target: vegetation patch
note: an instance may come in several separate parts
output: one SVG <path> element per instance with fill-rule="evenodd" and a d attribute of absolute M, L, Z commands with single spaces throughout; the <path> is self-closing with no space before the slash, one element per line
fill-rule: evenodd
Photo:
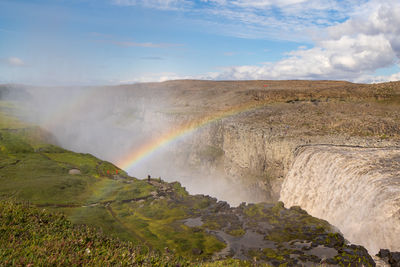
<path fill-rule="evenodd" d="M 34 208 L 26 204 L 17 204 L 9 200 L 2 200 L 0 204 L 0 244 L 0 257 L 2 264 L 16 266 L 16 265 L 37 266 L 62 265 L 74 266 L 78 265 L 101 266 L 124 266 L 131 265 L 154 266 L 187 266 L 190 262 L 165 251 L 161 254 L 150 250 L 144 246 L 136 246 L 130 242 L 122 242 L 117 239 L 108 237 L 97 230 L 86 226 L 75 226 L 69 222 L 65 216 L 42 209 Z"/>

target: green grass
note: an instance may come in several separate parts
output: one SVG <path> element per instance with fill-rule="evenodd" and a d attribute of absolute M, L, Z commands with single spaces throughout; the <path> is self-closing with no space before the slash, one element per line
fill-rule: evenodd
<path fill-rule="evenodd" d="M 15 134 L 13 132 L 5 130 L 0 130 L 0 137 L 2 141 L 0 145 L 0 151 L 3 153 L 22 153 L 33 152 L 34 150 L 32 146 L 23 136 Z"/>
<path fill-rule="evenodd" d="M 121 223 L 115 220 L 106 207 L 102 206 L 86 206 L 88 207 L 70 208 L 55 209 L 56 212 L 62 212 L 67 215 L 68 219 L 73 223 L 77 225 L 90 225 L 105 233 L 109 236 L 115 237 L 125 241 L 130 241 L 136 244 L 140 244 L 139 239 L 133 238 L 132 233 L 125 228 Z"/>
<path fill-rule="evenodd" d="M 213 236 L 208 234 L 203 230 L 198 229 L 195 231 L 191 228 L 184 225 L 182 220 L 186 218 L 195 210 L 193 197 L 187 194 L 179 202 L 175 202 L 168 199 L 148 200 L 143 202 L 131 203 L 126 203 L 122 205 L 114 204 L 110 206 L 114 211 L 118 219 L 141 239 L 146 241 L 146 243 L 153 248 L 160 249 L 167 247 L 179 254 L 191 258 L 207 258 L 211 257 L 213 253 L 224 248 L 225 244 L 219 241 Z M 202 255 L 194 255 L 196 249 L 203 251 Z M 175 196 L 180 198 L 182 193 L 178 190 Z"/>
<path fill-rule="evenodd" d="M 146 182 L 139 180 L 129 180 L 135 182 L 126 183 L 119 181 L 108 179 L 102 179 L 93 187 L 92 192 L 88 200 L 88 204 L 99 202 L 122 201 L 126 200 L 130 200 L 144 198 L 150 195 L 151 192 L 155 190 L 153 186 L 152 186 Z"/>
<path fill-rule="evenodd" d="M 99 171 L 99 166 L 105 166 L 110 165 L 109 169 L 114 170 L 119 169 L 110 163 L 105 163 L 90 155 L 61 150 L 57 153 L 43 153 L 38 150 L 26 150 L 22 153 L 13 148 L 1 153 L 3 168 L 0 169 L 0 180 L 2 184 L 0 191 L 0 196 L 7 197 L 13 197 L 19 200 L 28 201 L 35 205 L 47 207 L 65 212 L 72 222 L 79 224 L 86 224 L 97 227 L 106 233 L 120 238 L 138 243 L 144 241 L 148 247 L 161 250 L 167 247 L 181 255 L 197 258 L 209 258 L 214 252 L 223 248 L 224 244 L 212 236 L 203 232 L 194 234 L 191 229 L 175 223 L 187 217 L 189 209 L 184 202 L 178 204 L 170 201 L 150 199 L 140 203 L 139 200 L 148 198 L 158 189 L 146 182 L 124 176 L 123 172 L 120 180 L 114 180 L 112 176 Z M 192 197 L 177 183 L 172 183 L 171 188 L 174 192 L 174 197 L 182 200 Z M 82 166 L 87 166 L 88 171 L 78 175 L 71 175 L 67 172 L 72 168 L 82 169 Z M 198 256 L 192 253 L 192 248 L 197 248 L 205 252 Z M 193 209 L 195 204 L 198 206 L 205 205 L 191 198 Z M 8 138 L 0 141 L 7 146 L 12 147 L 7 142 Z M 130 200 L 135 201 L 131 203 L 124 203 Z M 97 206 L 87 206 L 95 203 Z M 136 210 L 133 216 L 131 210 Z"/>
<path fill-rule="evenodd" d="M 64 153 L 45 153 L 46 156 L 52 160 L 57 162 L 61 165 L 70 168 L 76 168 L 80 170 L 84 174 L 91 175 L 97 177 L 103 176 L 107 176 L 112 177 L 110 176 L 114 174 L 118 174 L 125 177 L 127 176 L 126 172 L 125 172 L 109 162 L 101 161 L 95 157 L 89 154 L 85 154 L 65 151 Z"/>
<path fill-rule="evenodd" d="M 65 204 L 83 204 L 88 197 L 86 194 L 96 181 L 95 177 L 72 175 L 68 175 L 68 168 L 64 168 L 55 162 L 48 159 L 39 153 L 21 153 L 4 155 L 1 156 L 7 159 L 10 163 L 2 168 L 0 174 L 0 180 L 3 184 L 0 188 L 0 195 L 5 196 L 13 196 L 19 199 L 32 202 L 36 204 Z M 10 162 L 14 161 L 14 165 Z"/>
<path fill-rule="evenodd" d="M 235 229 L 228 232 L 230 235 L 235 236 L 241 236 L 245 234 L 245 231 L 241 228 L 239 229 Z"/>
<path fill-rule="evenodd" d="M 118 239 L 105 234 L 99 229 L 82 225 L 75 225 L 69 221 L 65 215 L 49 210 L 36 208 L 26 203 L 17 203 L 13 200 L 3 198 L 0 202 L 0 245 L 0 265 L 5 266 L 119 266 L 205 266 L 209 267 L 226 266 L 252 266 L 249 262 L 230 259 L 213 262 L 190 261 L 177 255 L 171 251 L 165 250 L 161 253 L 150 249 L 144 243 L 140 245 Z M 112 223 L 106 215 L 100 219 L 104 219 L 104 227 L 112 227 Z M 88 212 L 82 210 L 82 214 Z"/>
<path fill-rule="evenodd" d="M 21 121 L 17 118 L 8 114 L 8 113 L 3 110 L 4 108 L 5 103 L 2 101 L 0 101 L 0 108 L 1 106 L 0 113 L 0 129 L 10 128 L 17 129 L 27 127 L 28 124 Z"/>
<path fill-rule="evenodd" d="M 31 207 L 25 204 L 17 204 L 11 201 L 0 201 L 0 250 L 1 265 L 9 265 L 44 266 L 55 265 L 74 266 L 78 265 L 95 266 L 121 266 L 132 265 L 155 266 L 174 266 L 178 264 L 182 266 L 188 265 L 188 261 L 166 252 L 162 254 L 154 252 L 143 246 L 137 246 L 130 242 L 122 242 L 117 239 L 108 237 L 97 230 L 86 226 L 74 226 L 62 215 Z"/>
<path fill-rule="evenodd" d="M 252 204 L 244 207 L 244 214 L 254 222 L 267 222 L 280 230 L 271 232 L 264 238 L 277 242 L 277 243 L 288 242 L 292 240 L 313 240 L 320 235 L 332 230 L 331 225 L 326 221 L 312 217 L 303 210 L 298 207 L 293 207 L 290 209 L 285 209 L 282 202 L 279 202 L 274 205 L 266 205 L 262 203 L 258 204 Z M 312 227 L 313 231 L 309 231 Z M 329 241 L 327 241 L 328 245 Z"/>
<path fill-rule="evenodd" d="M 0 179 L 6 179 L 3 185 L 0 189 L 0 195 L 7 195 L 8 192 L 21 199 L 34 202 L 36 204 L 79 204 L 83 205 L 88 203 L 112 201 L 130 199 L 143 197 L 149 194 L 154 188 L 147 183 L 131 178 L 128 179 L 125 173 L 115 166 L 110 163 L 101 161 L 90 155 L 74 153 L 66 150 L 58 153 L 47 153 L 35 152 L 31 149 L 22 149 L 23 144 L 16 142 L 21 146 L 14 146 L 7 141 L 11 140 L 3 138 L 0 142 L 1 145 L 9 148 L 6 153 L 0 153 L 1 165 Z M 115 173 L 117 169 L 120 177 L 133 183 L 125 183 L 111 179 Z M 82 175 L 71 175 L 67 172 L 73 168 L 81 169 Z M 109 169 L 112 174 L 108 174 L 104 169 Z M 29 147 L 29 143 L 27 145 L 23 147 Z M 26 153 L 20 152 L 22 150 Z"/>

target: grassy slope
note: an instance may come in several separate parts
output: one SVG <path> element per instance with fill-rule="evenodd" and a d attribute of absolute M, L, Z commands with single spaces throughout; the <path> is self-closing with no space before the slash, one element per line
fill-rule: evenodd
<path fill-rule="evenodd" d="M 166 253 L 162 255 L 150 251 L 144 247 L 136 246 L 129 242 L 121 242 L 116 239 L 110 238 L 92 228 L 83 226 L 75 227 L 63 215 L 51 213 L 43 209 L 34 208 L 27 205 L 20 204 L 16 204 L 11 201 L 0 201 L 0 220 L 1 224 L 0 233 L 0 242 L 2 246 L 0 250 L 0 265 L 11 265 L 15 266 L 32 264 L 36 266 L 61 265 L 90 265 L 94 266 L 115 265 L 130 265 L 137 264 L 149 266 L 163 266 L 168 264 L 172 266 L 176 264 L 186 265 L 187 261 Z"/>
<path fill-rule="evenodd" d="M 158 191 L 156 187 L 146 182 L 127 176 L 125 172 L 108 162 L 102 161 L 88 154 L 80 154 L 65 150 L 45 143 L 47 137 L 45 133 L 38 134 L 39 129 L 23 123 L 11 116 L 4 109 L 0 114 L 0 163 L 0 198 L 12 197 L 20 201 L 28 201 L 34 205 L 64 212 L 73 223 L 97 226 L 107 233 L 123 239 L 137 243 L 145 242 L 148 247 L 161 250 L 167 247 L 171 250 L 191 258 L 209 258 L 214 252 L 223 248 L 224 244 L 211 235 L 204 232 L 194 235 L 188 227 L 184 227 L 182 223 L 176 223 L 173 228 L 170 223 L 189 217 L 188 210 L 196 208 L 196 204 L 186 192 L 183 196 L 179 196 L 179 191 L 172 197 L 181 197 L 181 200 L 192 204 L 192 208 L 188 208 L 182 204 L 172 204 L 166 200 L 153 202 L 152 193 Z M 194 246 L 206 252 L 201 255 L 193 255 L 191 250 Z M 74 168 L 81 170 L 81 175 L 72 175 L 67 172 Z M 132 205 L 139 205 L 138 211 L 131 215 Z M 142 199 L 147 201 L 141 203 L 134 202 Z M 181 190 L 180 185 L 176 184 L 177 189 Z M 3 102 L 2 106 L 10 106 Z"/>
<path fill-rule="evenodd" d="M 0 207 L 0 250 L 0 266 L 46 266 L 53 265 L 76 266 L 125 266 L 129 265 L 152 266 L 188 266 L 194 263 L 167 251 L 162 253 L 156 252 L 143 245 L 139 246 L 129 242 L 124 242 L 106 235 L 93 228 L 85 226 L 74 226 L 64 215 L 33 207 L 26 203 L 18 204 L 10 200 L 0 200 Z M 209 263 L 196 263 L 196 265 L 209 266 L 250 266 L 246 262 L 235 260 L 226 260 Z"/>

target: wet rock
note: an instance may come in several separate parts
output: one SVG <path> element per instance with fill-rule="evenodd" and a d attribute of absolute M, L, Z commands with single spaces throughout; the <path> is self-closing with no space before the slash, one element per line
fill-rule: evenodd
<path fill-rule="evenodd" d="M 390 252 L 390 250 L 386 249 L 380 249 L 380 250 L 376 256 L 377 256 L 383 260 L 384 262 L 389 264 L 392 266 L 400 266 L 400 252 Z"/>
<path fill-rule="evenodd" d="M 198 218 L 189 218 L 185 220 L 184 219 L 184 223 L 186 226 L 193 227 L 199 227 L 203 225 L 203 223 L 201 219 L 201 217 L 196 217 Z"/>
<path fill-rule="evenodd" d="M 330 258 L 328 258 L 321 262 L 322 264 L 326 263 L 325 264 L 337 265 L 339 263 L 336 259 Z"/>
<path fill-rule="evenodd" d="M 352 244 L 346 247 L 343 247 L 338 250 L 339 254 L 336 259 L 341 259 L 340 262 L 342 261 L 347 262 L 353 262 L 355 258 L 358 258 L 364 266 L 376 266 L 375 262 L 372 257 L 368 254 L 368 252 L 364 247 Z"/>
<path fill-rule="evenodd" d="M 390 252 L 388 249 L 380 249 L 380 250 L 377 255 L 379 257 L 383 259 L 387 258 L 388 260 L 389 258 L 391 253 Z"/>
<path fill-rule="evenodd" d="M 307 212 L 299 207 L 300 206 L 293 206 L 289 208 L 291 209 L 289 210 L 293 210 L 301 213 L 307 214 Z"/>
<path fill-rule="evenodd" d="M 224 201 L 220 201 L 216 203 L 214 211 L 217 212 L 224 211 L 230 209 L 230 205 L 226 202 Z"/>
<path fill-rule="evenodd" d="M 400 267 L 400 252 L 392 252 L 391 254 L 390 252 L 389 263 L 390 263 L 392 267 Z"/>
<path fill-rule="evenodd" d="M 306 252 L 309 255 L 313 255 L 322 258 L 332 258 L 336 256 L 337 256 L 338 252 L 333 248 L 331 248 L 323 246 L 318 246 Z"/>

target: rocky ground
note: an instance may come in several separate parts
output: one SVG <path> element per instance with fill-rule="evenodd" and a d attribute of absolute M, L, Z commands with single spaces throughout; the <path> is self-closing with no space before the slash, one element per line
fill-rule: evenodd
<path fill-rule="evenodd" d="M 143 209 L 150 200 L 150 205 L 160 205 L 156 202 L 163 201 L 169 202 L 168 207 L 172 209 L 178 205 L 183 205 L 187 211 L 186 218 L 175 223 L 189 227 L 193 234 L 205 232 L 216 237 L 227 246 L 213 255 L 213 261 L 230 257 L 255 263 L 267 263 L 273 266 L 279 266 L 284 263 L 293 266 L 312 266 L 316 264 L 326 264 L 339 265 L 356 264 L 368 266 L 376 265 L 364 247 L 349 244 L 337 230 L 326 222 L 312 217 L 299 207 L 285 208 L 282 202 L 274 204 L 242 204 L 235 208 L 230 207 L 227 203 L 208 196 L 199 195 L 192 197 L 177 189 L 176 184 L 169 184 L 157 179 L 152 179 L 148 182 L 157 188 L 146 200 L 134 201 L 128 201 L 134 211 L 138 206 Z M 190 250 L 195 256 L 205 253 L 201 248 L 195 247 Z M 194 203 L 194 199 L 198 202 L 204 203 L 199 207 Z"/>

